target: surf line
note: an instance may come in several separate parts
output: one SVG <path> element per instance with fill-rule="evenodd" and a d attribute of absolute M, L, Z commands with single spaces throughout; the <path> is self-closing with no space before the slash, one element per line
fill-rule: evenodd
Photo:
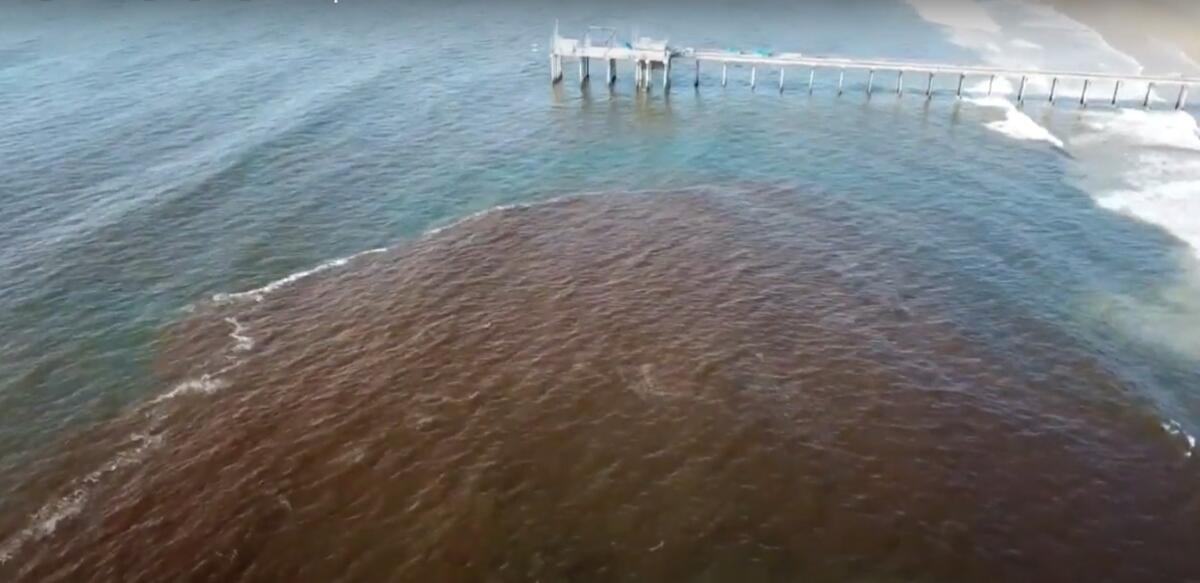
<path fill-rule="evenodd" d="M 236 301 L 250 299 L 260 303 L 265 296 L 297 282 L 312 275 L 346 265 L 351 261 L 363 256 L 385 252 L 388 248 L 376 248 L 360 252 L 350 256 L 327 261 L 309 269 L 293 273 L 258 288 L 241 292 L 219 293 L 212 296 L 212 302 L 219 304 L 224 304 Z"/>
<path fill-rule="evenodd" d="M 141 408 L 149 427 L 129 436 L 129 446 L 118 452 L 107 462 L 72 483 L 68 492 L 43 505 L 31 517 L 28 525 L 7 540 L 0 542 L 0 564 L 11 562 L 26 544 L 51 536 L 59 525 L 78 516 L 86 507 L 92 488 L 108 475 L 141 462 L 150 451 L 162 445 L 165 437 L 158 431 L 158 422 L 162 419 L 160 406 L 183 395 L 194 394 L 210 395 L 230 386 L 223 376 L 242 364 L 242 360 L 229 355 L 230 362 L 217 371 L 179 382 L 170 390 L 153 399 Z M 224 320 L 234 328 L 229 335 L 234 343 L 231 350 L 236 353 L 247 352 L 253 348 L 255 342 L 248 332 L 248 327 L 231 316 Z"/>

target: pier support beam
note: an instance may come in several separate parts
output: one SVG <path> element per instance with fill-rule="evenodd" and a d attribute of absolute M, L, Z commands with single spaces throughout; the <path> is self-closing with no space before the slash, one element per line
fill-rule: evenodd
<path fill-rule="evenodd" d="M 1048 72 L 1026 67 L 1003 68 L 975 66 L 956 66 L 925 62 L 833 58 L 786 53 L 777 55 L 665 46 L 661 42 L 617 43 L 610 37 L 604 46 L 595 46 L 587 35 L 579 39 L 568 39 L 558 36 L 557 25 L 547 55 L 552 86 L 564 82 L 566 62 L 573 59 L 578 62 L 580 82 L 585 91 L 591 79 L 591 60 L 605 59 L 606 81 L 611 87 L 616 82 L 619 60 L 633 65 L 634 84 L 639 91 L 652 91 L 656 65 L 663 67 L 662 80 L 664 91 L 672 88 L 672 69 L 675 57 L 694 60 L 693 87 L 700 88 L 702 61 L 721 62 L 721 87 L 727 87 L 729 64 L 750 69 L 749 85 L 753 91 L 757 89 L 757 66 L 764 66 L 769 77 L 772 68 L 778 68 L 778 86 L 781 93 L 786 91 L 788 69 L 809 68 L 808 91 L 811 96 L 815 91 L 816 69 L 838 69 L 837 95 L 844 95 L 847 69 L 857 75 L 857 71 L 867 71 L 866 93 L 868 102 L 873 97 L 875 72 L 896 73 L 895 88 L 898 98 L 905 96 L 905 74 L 926 75 L 924 92 L 927 103 L 932 99 L 938 75 L 948 76 L 958 73 L 955 97 L 964 98 L 966 76 L 987 77 L 987 96 L 995 95 L 997 78 L 1002 78 L 1005 97 L 1023 107 L 1030 80 L 1050 80 L 1048 100 L 1053 107 L 1059 97 L 1059 85 L 1064 81 L 1082 80 L 1082 90 L 1078 100 L 1083 108 L 1090 107 L 1089 92 L 1093 80 L 1099 80 L 1105 94 L 1092 100 L 1109 103 L 1114 107 L 1136 107 L 1136 96 L 1121 93 L 1131 81 L 1144 84 L 1143 108 L 1167 107 L 1170 91 L 1177 90 L 1175 110 L 1187 109 L 1187 96 L 1194 86 L 1200 86 L 1200 78 L 1176 75 L 1122 77 L 1104 72 L 1070 71 Z M 1011 84 L 1019 79 L 1020 86 L 1015 96 L 1009 95 Z M 983 94 L 979 83 L 970 87 L 971 95 Z M 1156 94 L 1157 85 L 1164 89 Z M 910 92 L 917 93 L 920 88 L 913 88 Z"/>

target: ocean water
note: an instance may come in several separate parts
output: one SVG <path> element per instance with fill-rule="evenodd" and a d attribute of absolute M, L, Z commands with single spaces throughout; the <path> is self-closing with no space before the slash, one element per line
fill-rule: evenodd
<path fill-rule="evenodd" d="M 698 92 L 681 70 L 670 93 L 635 94 L 626 68 L 615 87 L 550 84 L 546 48 L 555 19 L 569 36 L 595 23 L 691 45 L 960 62 L 1136 70 L 1143 65 L 1065 17 L 1009 0 L 947 16 L 931 4 L 875 1 L 802 5 L 700 3 L 687 10 L 638 4 L 280 2 L 53 2 L 7 6 L 0 28 L 0 538 L 0 576 L 29 580 L 437 580 L 788 579 L 956 580 L 1181 579 L 1200 573 L 1189 549 L 1200 543 L 1194 434 L 1200 434 L 1199 140 L 1192 114 L 1071 104 L 1014 106 L 1000 95 L 954 100 L 952 78 L 939 81 L 934 99 L 880 90 L 867 100 L 855 75 L 838 98 L 833 73 L 819 74 L 811 96 L 795 71 L 781 95 L 770 72 L 752 93 L 745 68 L 722 90 L 717 67 L 704 67 Z"/>

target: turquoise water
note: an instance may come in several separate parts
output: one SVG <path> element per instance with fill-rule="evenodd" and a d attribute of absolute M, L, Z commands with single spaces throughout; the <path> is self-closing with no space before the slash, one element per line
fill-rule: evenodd
<path fill-rule="evenodd" d="M 1127 383 L 1117 395 L 1098 389 L 1095 398 L 1144 409 L 1193 433 L 1200 425 L 1200 365 L 1194 355 L 1130 336 L 1109 311 L 1093 309 L 1095 297 L 1128 297 L 1159 306 L 1162 286 L 1178 280 L 1187 248 L 1163 230 L 1102 208 L 1076 185 L 1069 155 L 1043 142 L 1013 141 L 984 127 L 1002 114 L 952 99 L 950 80 L 933 100 L 881 91 L 869 100 L 858 90 L 866 80 L 850 77 L 847 95 L 838 98 L 828 73 L 809 96 L 796 73 L 781 96 L 772 71 L 750 92 L 747 70 L 732 70 L 729 88 L 719 87 L 719 68 L 705 68 L 699 92 L 690 87 L 690 71 L 677 71 L 672 93 L 635 94 L 626 69 L 612 92 L 597 83 L 581 90 L 570 66 L 563 86 L 550 86 L 545 48 L 555 17 L 566 35 L 597 23 L 670 39 L 673 43 L 967 62 L 978 60 L 902 3 L 856 2 L 834 6 L 697 6 L 687 11 L 616 3 L 600 9 L 532 3 L 515 7 L 466 3 L 386 7 L 345 2 L 109 3 L 25 2 L 8 9 L 0 33 L 0 412 L 0 499 L 50 455 L 56 440 L 167 390 L 154 378 L 156 350 L 163 331 L 212 294 L 254 288 L 334 258 L 410 240 L 426 230 L 496 205 L 544 200 L 575 193 L 778 184 L 835 207 L 878 241 L 911 251 L 908 269 L 941 284 L 927 293 L 979 344 L 1000 352 L 1022 340 L 1022 329 L 1049 330 Z M 1036 116 L 1049 129 L 1065 131 L 1080 123 L 1080 112 L 1059 108 Z"/>

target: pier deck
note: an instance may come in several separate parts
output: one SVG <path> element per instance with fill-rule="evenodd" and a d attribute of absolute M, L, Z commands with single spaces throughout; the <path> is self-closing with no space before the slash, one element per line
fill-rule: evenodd
<path fill-rule="evenodd" d="M 956 95 L 962 97 L 967 78 L 988 80 L 988 94 L 992 94 L 995 79 L 1020 79 L 1016 100 L 1021 103 L 1027 98 L 1030 79 L 1049 81 L 1048 101 L 1055 102 L 1060 81 L 1083 81 L 1079 100 L 1082 105 L 1088 105 L 1088 92 L 1097 81 L 1107 84 L 1105 96 L 1111 89 L 1111 105 L 1137 97 L 1143 107 L 1150 107 L 1156 94 L 1154 89 L 1178 91 L 1170 99 L 1159 97 L 1158 101 L 1173 102 L 1176 110 L 1186 108 L 1189 89 L 1200 84 L 1200 77 L 1133 75 L 1086 71 L 1021 69 L 881 59 L 860 59 L 809 55 L 798 53 L 764 54 L 705 49 L 671 47 L 666 42 L 644 39 L 631 43 L 618 43 L 611 29 L 596 29 L 607 32 L 602 41 L 596 44 L 589 33 L 579 40 L 559 36 L 556 27 L 550 54 L 552 82 L 563 81 L 563 61 L 574 60 L 578 62 L 580 83 L 590 80 L 590 64 L 593 59 L 605 62 L 607 66 L 606 82 L 615 83 L 618 62 L 627 62 L 633 65 L 635 86 L 640 90 L 649 90 L 653 85 L 653 71 L 662 70 L 662 88 L 670 90 L 673 63 L 692 62 L 695 70 L 694 85 L 699 88 L 701 63 L 721 65 L 721 86 L 728 84 L 728 69 L 731 65 L 751 68 L 750 87 L 757 87 L 759 68 L 778 70 L 779 91 L 785 88 L 785 70 L 802 69 L 809 71 L 808 89 L 811 93 L 816 72 L 825 70 L 838 72 L 838 94 L 843 92 L 846 71 L 864 71 L 868 73 L 866 91 L 869 95 L 874 89 L 876 73 L 894 73 L 897 93 L 903 93 L 905 74 L 923 75 L 925 96 L 932 96 L 935 76 L 952 77 L 957 83 Z"/>

